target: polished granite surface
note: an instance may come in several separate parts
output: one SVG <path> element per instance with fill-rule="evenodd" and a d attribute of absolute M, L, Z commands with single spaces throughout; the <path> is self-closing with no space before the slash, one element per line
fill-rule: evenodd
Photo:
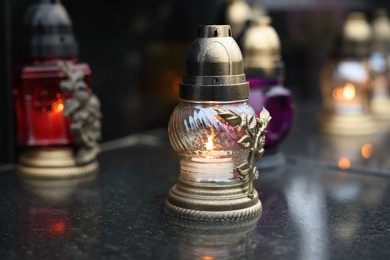
<path fill-rule="evenodd" d="M 178 157 L 171 149 L 164 129 L 146 132 L 102 145 L 103 152 L 100 156 L 100 170 L 98 174 L 87 178 L 58 181 L 33 181 L 18 179 L 13 169 L 0 168 L 0 251 L 1 259 L 238 259 L 390 259 L 390 175 L 389 138 L 384 135 L 378 135 L 364 141 L 325 137 L 314 132 L 315 112 L 309 109 L 299 111 L 294 129 L 282 147 L 287 160 L 286 165 L 261 172 L 260 180 L 255 184 L 264 207 L 261 218 L 238 222 L 211 224 L 184 221 L 171 217 L 164 212 L 163 207 L 169 188 L 175 183 L 179 169 Z M 348 170 L 338 169 L 339 160 L 344 157 L 351 162 Z M 362 146 L 367 142 L 373 145 L 369 156 L 362 152 Z"/>

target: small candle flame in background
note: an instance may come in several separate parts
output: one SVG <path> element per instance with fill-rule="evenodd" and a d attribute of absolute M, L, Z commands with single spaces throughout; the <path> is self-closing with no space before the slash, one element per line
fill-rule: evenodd
<path fill-rule="evenodd" d="M 59 111 L 63 111 L 64 107 L 63 103 L 59 103 L 58 105 L 57 103 L 57 109 L 55 110 Z"/>
<path fill-rule="evenodd" d="M 343 87 L 339 88 L 335 88 L 332 92 L 332 95 L 334 99 L 343 100 L 353 100 L 356 94 L 356 89 L 354 85 L 350 83 L 348 83 Z"/>
<path fill-rule="evenodd" d="M 52 104 L 52 111 L 55 112 L 62 112 L 64 108 L 64 105 L 62 99 L 61 99 L 57 101 Z"/>
<path fill-rule="evenodd" d="M 205 146 L 208 151 L 210 151 L 214 149 L 213 139 L 213 136 L 209 136 L 208 139 L 207 144 L 206 142 Z"/>
<path fill-rule="evenodd" d="M 62 96 L 60 93 L 57 93 L 56 96 L 57 100 L 56 104 L 56 108 L 53 110 L 57 112 L 62 112 L 64 108 L 64 106 Z"/>
<path fill-rule="evenodd" d="M 40 107 L 41 112 L 45 113 L 47 112 L 51 112 L 58 113 L 63 111 L 64 109 L 64 105 L 63 100 L 61 94 L 57 93 L 59 94 L 56 94 L 56 99 L 53 99 L 49 101 L 44 101 L 38 102 Z"/>
<path fill-rule="evenodd" d="M 363 158 L 368 159 L 372 156 L 373 152 L 373 148 L 374 149 L 372 144 L 371 143 L 367 143 L 363 145 L 361 149 L 361 154 Z"/>
<path fill-rule="evenodd" d="M 338 163 L 338 167 L 341 169 L 349 169 L 351 165 L 350 160 L 348 158 L 344 157 L 343 157 L 339 159 Z"/>

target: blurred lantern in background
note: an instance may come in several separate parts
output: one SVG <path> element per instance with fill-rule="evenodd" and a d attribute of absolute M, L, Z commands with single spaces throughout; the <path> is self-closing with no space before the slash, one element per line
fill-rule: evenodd
<path fill-rule="evenodd" d="M 389 83 L 390 41 L 390 22 L 385 10 L 378 10 L 372 22 L 373 39 L 372 44 L 371 53 L 369 59 L 372 81 L 372 90 L 371 107 L 374 114 L 380 121 L 381 123 L 390 124 L 386 122 L 390 119 L 390 106 L 389 87 Z"/>
<path fill-rule="evenodd" d="M 238 40 L 245 29 L 246 24 L 250 19 L 252 15 L 252 11 L 251 8 L 245 0 L 231 0 L 228 4 L 225 11 L 225 22 L 231 26 L 232 30 L 232 36 L 234 39 L 238 41 Z"/>
<path fill-rule="evenodd" d="M 272 26 L 270 26 L 270 17 L 262 16 L 264 17 L 257 17 L 245 33 L 243 39 L 243 48 L 245 68 L 245 72 L 250 85 L 250 96 L 249 103 L 258 115 L 259 115 L 264 106 L 269 111 L 273 119 L 269 124 L 266 135 L 266 146 L 267 151 L 264 158 L 261 162 L 261 167 L 273 167 L 284 163 L 285 159 L 282 154 L 276 152 L 278 144 L 282 141 L 289 131 L 293 122 L 293 107 L 291 94 L 290 90 L 283 87 L 284 73 L 284 68 L 280 53 L 280 43 L 278 35 Z"/>
<path fill-rule="evenodd" d="M 185 75 L 180 86 L 180 103 L 172 113 L 168 128 L 171 145 L 180 157 L 180 173 L 178 182 L 170 191 L 166 205 L 169 212 L 184 218 L 206 220 L 239 219 L 259 214 L 262 206 L 257 193 L 254 189 L 253 182 L 258 176 L 258 170 L 253 165 L 255 157 L 260 158 L 264 152 L 265 130 L 270 119 L 267 110 L 261 113 L 260 118 L 256 118 L 255 112 L 247 103 L 249 95 L 249 87 L 245 77 L 243 59 L 240 49 L 232 37 L 230 26 L 226 25 L 199 26 L 198 37 L 192 44 L 187 54 L 186 60 Z"/>
<path fill-rule="evenodd" d="M 288 71 L 286 71 L 286 76 L 292 84 L 298 85 L 299 93 L 302 97 L 307 98 L 320 96 L 320 92 L 318 86 L 318 81 L 322 67 L 326 60 L 329 51 L 332 45 L 332 41 L 340 29 L 342 23 L 345 15 L 345 6 L 343 2 L 338 0 L 328 0 L 326 1 L 313 1 L 309 4 L 310 8 L 291 8 L 286 14 L 286 24 L 287 36 L 290 40 L 284 46 Z M 289 59 L 292 63 L 291 67 L 288 63 Z M 287 38 L 285 34 L 283 38 Z"/>
<path fill-rule="evenodd" d="M 22 150 L 19 159 L 18 172 L 34 177 L 45 177 L 64 178 L 87 173 L 95 170 L 97 166 L 95 159 L 99 149 L 97 142 L 100 137 L 100 102 L 92 93 L 90 85 L 90 67 L 86 64 L 73 64 L 77 61 L 78 47 L 72 31 L 72 25 L 67 13 L 60 1 L 41 0 L 30 6 L 25 17 L 26 38 L 25 45 L 26 56 L 14 89 L 15 97 L 15 106 L 18 130 L 18 143 Z"/>
<path fill-rule="evenodd" d="M 368 66 L 368 59 L 369 45 L 371 37 L 371 29 L 362 13 L 352 12 L 348 17 L 343 27 L 340 52 L 337 60 L 331 60 L 326 64 L 322 73 L 321 86 L 323 99 L 324 113 L 320 121 L 319 127 L 321 131 L 332 134 L 355 135 L 370 134 L 375 131 L 375 125 L 371 113 L 369 104 L 370 94 L 370 80 Z"/>
<path fill-rule="evenodd" d="M 153 110 L 153 122 L 158 122 L 159 120 L 163 120 L 167 121 L 172 110 L 178 103 L 177 97 L 179 90 L 178 84 L 179 85 L 184 68 L 183 64 L 183 60 L 185 56 L 187 45 L 181 43 L 171 44 L 173 43 L 153 42 L 146 47 L 146 71 L 147 75 L 155 75 L 152 77 L 148 76 L 144 78 L 146 83 L 143 90 L 150 101 L 149 109 Z"/>

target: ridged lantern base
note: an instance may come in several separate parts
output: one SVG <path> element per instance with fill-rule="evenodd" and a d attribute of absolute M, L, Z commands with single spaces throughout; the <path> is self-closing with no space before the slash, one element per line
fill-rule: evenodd
<path fill-rule="evenodd" d="M 75 161 L 73 149 L 68 147 L 62 147 L 60 148 L 35 148 L 24 151 L 20 156 L 17 166 L 17 171 L 21 176 L 42 179 L 66 179 L 84 176 L 94 172 L 98 169 L 98 162 L 95 160 L 87 164 L 79 165 Z"/>
<path fill-rule="evenodd" d="M 232 183 L 228 183 L 196 182 L 184 180 L 180 177 L 178 183 L 171 188 L 166 203 L 166 209 L 172 214 L 182 218 L 195 220 L 210 221 L 237 220 L 259 215 L 262 209 L 262 205 L 258 197 L 258 193 L 255 190 L 253 199 L 248 197 L 248 184 L 239 180 Z"/>
<path fill-rule="evenodd" d="M 332 134 L 345 135 L 352 136 L 367 135 L 375 133 L 377 129 L 376 128 L 375 121 L 371 115 L 345 115 L 329 114 L 325 114 L 321 119 L 318 125 L 318 129 L 323 133 Z"/>

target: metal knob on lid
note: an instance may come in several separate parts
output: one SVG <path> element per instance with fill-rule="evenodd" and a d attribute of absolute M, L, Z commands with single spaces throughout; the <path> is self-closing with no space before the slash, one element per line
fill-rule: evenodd
<path fill-rule="evenodd" d="M 204 25 L 199 27 L 197 39 L 191 45 L 186 57 L 184 81 L 180 84 L 180 100 L 192 102 L 223 101 L 235 101 L 248 99 L 249 95 L 249 87 L 244 72 L 243 56 L 239 47 L 235 40 L 231 37 L 232 33 L 229 25 Z"/>

